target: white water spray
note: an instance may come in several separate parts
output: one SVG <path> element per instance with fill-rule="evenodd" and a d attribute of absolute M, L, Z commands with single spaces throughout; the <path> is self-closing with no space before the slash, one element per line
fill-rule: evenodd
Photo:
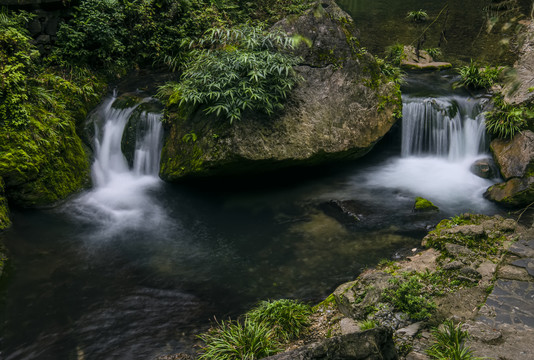
<path fill-rule="evenodd" d="M 101 225 L 102 234 L 111 235 L 126 229 L 147 229 L 153 226 L 159 226 L 165 217 L 164 212 L 149 193 L 162 184 L 158 176 L 159 164 L 163 133 L 160 114 L 140 112 L 137 127 L 137 137 L 132 169 L 121 151 L 121 144 L 124 131 L 137 106 L 124 109 L 116 109 L 111 106 L 116 99 L 114 96 L 105 101 L 98 110 L 103 120 L 101 125 L 95 121 L 95 158 L 92 168 L 93 190 L 84 194 L 74 202 L 71 210 L 78 219 Z"/>
<path fill-rule="evenodd" d="M 403 106 L 401 157 L 391 160 L 370 172 L 367 177 L 367 185 L 401 190 L 407 192 L 406 196 L 422 196 L 432 201 L 441 208 L 452 212 L 465 211 L 482 211 L 491 205 L 481 195 L 494 181 L 481 178 L 470 172 L 470 165 L 479 158 L 487 157 L 487 152 L 484 118 L 480 111 L 479 102 L 471 98 L 459 97 L 419 98 L 403 97 Z"/>

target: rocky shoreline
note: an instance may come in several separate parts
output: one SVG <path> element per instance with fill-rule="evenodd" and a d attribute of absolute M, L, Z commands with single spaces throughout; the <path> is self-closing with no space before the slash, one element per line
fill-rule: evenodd
<path fill-rule="evenodd" d="M 510 219 L 467 214 L 457 218 L 444 220 L 423 239 L 423 245 L 432 246 L 400 262 L 387 262 L 377 268 L 365 271 L 354 281 L 340 285 L 333 294 L 315 308 L 314 320 L 307 338 L 290 345 L 286 352 L 273 356 L 268 359 L 431 359 L 425 353 L 434 341 L 431 330 L 448 318 L 461 323 L 471 336 L 466 345 L 473 351 L 474 355 L 498 359 L 527 359 L 534 351 L 533 344 L 527 339 L 534 334 L 534 303 L 530 300 L 534 294 L 534 224 L 526 227 Z M 392 305 L 390 293 L 415 277 L 423 286 L 418 298 L 425 298 L 436 305 L 429 316 L 422 319 L 399 309 L 399 304 Z M 361 330 L 371 319 L 377 328 L 370 330 Z M 375 344 L 369 350 L 361 344 Z"/>

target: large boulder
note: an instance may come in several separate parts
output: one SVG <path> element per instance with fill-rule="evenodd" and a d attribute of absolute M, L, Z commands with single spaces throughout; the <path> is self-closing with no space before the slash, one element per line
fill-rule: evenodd
<path fill-rule="evenodd" d="M 499 139 L 493 140 L 490 146 L 496 162 L 499 167 L 505 182 L 494 185 L 486 191 L 485 196 L 489 199 L 507 206 L 515 207 L 526 206 L 534 201 L 534 133 L 530 131 L 525 131 L 515 136 L 512 140 L 505 140 Z"/>
<path fill-rule="evenodd" d="M 357 158 L 367 153 L 388 131 L 395 122 L 394 112 L 401 106 L 399 88 L 383 76 L 374 57 L 359 47 L 356 28 L 352 19 L 331 0 L 318 1 L 316 6 L 297 18 L 286 19 L 275 25 L 290 34 L 298 34 L 311 40 L 311 48 L 302 43 L 295 52 L 305 60 L 295 69 L 304 79 L 293 91 L 283 112 L 270 118 L 256 113 L 244 114 L 242 119 L 230 125 L 227 121 L 208 116 L 200 109 L 181 109 L 170 116 L 171 123 L 163 149 L 160 175 L 163 179 L 171 181 L 187 177 L 199 177 L 268 171 L 296 165 L 313 165 L 329 161 Z"/>

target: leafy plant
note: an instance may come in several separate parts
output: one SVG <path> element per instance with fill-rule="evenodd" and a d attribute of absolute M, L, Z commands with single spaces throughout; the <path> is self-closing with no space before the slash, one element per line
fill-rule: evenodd
<path fill-rule="evenodd" d="M 246 318 L 243 324 L 230 321 L 217 323 L 216 327 L 211 329 L 206 333 L 199 335 L 199 338 L 204 341 L 205 345 L 201 347 L 201 354 L 199 359 L 222 360 L 249 360 L 258 359 L 272 355 L 280 351 L 279 344 L 274 338 L 271 329 L 265 324 L 256 322 Z"/>
<path fill-rule="evenodd" d="M 404 45 L 399 43 L 397 43 L 393 45 L 386 48 L 386 55 L 385 59 L 392 64 L 396 66 L 400 66 L 402 61 L 402 60 L 406 58 L 406 54 L 404 52 Z"/>
<path fill-rule="evenodd" d="M 375 328 L 377 325 L 375 321 L 371 319 L 372 320 L 367 320 L 363 321 L 360 325 L 360 328 L 362 331 Z"/>
<path fill-rule="evenodd" d="M 487 89 L 494 85 L 498 79 L 502 71 L 502 68 L 488 67 L 481 67 L 477 64 L 475 62 L 471 61 L 470 65 L 460 67 L 458 71 L 461 77 L 461 85 L 462 85 L 468 88 L 479 89 Z"/>
<path fill-rule="evenodd" d="M 433 58 L 434 59 L 435 59 L 439 58 L 442 54 L 442 52 L 440 48 L 429 48 L 424 50 Z"/>
<path fill-rule="evenodd" d="M 167 98 L 167 105 L 175 104 L 204 105 L 206 113 L 225 117 L 231 122 L 241 119 L 242 113 L 247 110 L 261 111 L 271 115 L 276 111 L 283 109 L 283 103 L 291 90 L 297 83 L 298 77 L 293 68 L 300 60 L 296 57 L 280 51 L 293 48 L 293 39 L 280 32 L 268 32 L 260 27 L 246 25 L 227 29 L 221 28 L 211 28 L 197 43 L 191 45 L 198 47 L 191 51 L 190 58 L 179 83 L 169 83 L 160 87 L 159 96 Z"/>
<path fill-rule="evenodd" d="M 486 128 L 489 132 L 498 137 L 503 138 L 511 138 L 527 126 L 526 118 L 534 118 L 534 112 L 528 108 L 523 106 L 516 106 L 506 103 L 501 95 L 493 99 L 495 107 L 492 111 L 484 113 Z"/>
<path fill-rule="evenodd" d="M 409 11 L 407 14 L 407 18 L 411 21 L 417 23 L 425 22 L 427 20 L 428 16 L 427 12 L 421 9 L 413 11 Z"/>
<path fill-rule="evenodd" d="M 264 324 L 273 331 L 276 337 L 282 341 L 287 341 L 298 338 L 302 331 L 306 329 L 309 324 L 309 317 L 311 313 L 311 309 L 309 306 L 293 300 L 284 299 L 273 301 L 263 301 L 256 307 L 249 311 L 246 315 L 249 319 L 255 322 Z"/>
<path fill-rule="evenodd" d="M 390 281 L 397 287 L 393 289 L 387 289 L 384 293 L 384 298 L 400 311 L 407 313 L 413 320 L 422 320 L 427 319 L 431 316 L 432 312 L 436 307 L 436 305 L 430 298 L 430 293 L 423 291 L 424 285 L 419 276 L 415 275 L 411 275 L 403 278 L 394 278 Z"/>
<path fill-rule="evenodd" d="M 455 326 L 452 320 L 448 320 L 439 327 L 434 329 L 432 333 L 436 339 L 434 344 L 427 350 L 427 354 L 434 359 L 445 360 L 482 360 L 483 358 L 473 356 L 472 351 L 464 344 L 468 337 L 468 332 L 461 330 L 461 323 Z"/>

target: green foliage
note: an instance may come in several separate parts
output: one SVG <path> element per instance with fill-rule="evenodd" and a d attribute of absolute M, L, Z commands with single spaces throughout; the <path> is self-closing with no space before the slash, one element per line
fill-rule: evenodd
<path fill-rule="evenodd" d="M 375 321 L 371 319 L 372 320 L 367 320 L 363 321 L 360 325 L 360 328 L 362 331 L 375 328 L 377 325 Z"/>
<path fill-rule="evenodd" d="M 428 19 L 428 16 L 427 12 L 421 9 L 418 10 L 410 11 L 407 13 L 407 19 L 415 23 L 419 23 L 424 22 Z"/>
<path fill-rule="evenodd" d="M 531 119 L 534 118 L 534 111 L 525 106 L 515 106 L 505 102 L 502 96 L 495 96 L 493 100 L 495 107 L 493 110 L 485 113 L 485 119 L 486 129 L 492 134 L 500 138 L 511 138 L 523 129 L 527 127 L 527 119 Z"/>
<path fill-rule="evenodd" d="M 211 28 L 194 46 L 199 47 L 191 51 L 190 60 L 186 66 L 179 83 L 169 83 L 161 87 L 159 95 L 167 99 L 167 105 L 181 104 L 204 105 L 206 113 L 226 117 L 231 123 L 241 118 L 243 112 L 247 110 L 261 111 L 271 115 L 276 111 L 283 109 L 283 103 L 292 88 L 296 85 L 298 78 L 293 68 L 300 59 L 278 50 L 290 50 L 294 44 L 293 39 L 280 32 L 268 32 L 259 27 L 246 25 L 227 29 L 221 28 Z"/>
<path fill-rule="evenodd" d="M 243 324 L 231 321 L 218 323 L 216 327 L 211 329 L 206 333 L 199 335 L 200 339 L 206 344 L 202 347 L 200 359 L 221 360 L 249 360 L 258 359 L 272 355 L 280 351 L 279 344 L 273 337 L 273 334 L 267 325 L 255 322 L 247 318 Z"/>
<path fill-rule="evenodd" d="M 309 324 L 309 317 L 311 314 L 311 308 L 307 305 L 298 302 L 293 300 L 284 299 L 273 301 L 263 301 L 256 307 L 249 311 L 246 315 L 249 319 L 257 323 L 262 323 L 272 330 L 276 338 L 282 341 L 287 341 L 295 339 L 299 337 L 303 330 L 305 330 Z"/>
<path fill-rule="evenodd" d="M 31 75 L 37 72 L 34 63 L 38 56 L 38 53 L 30 42 L 31 39 L 23 26 L 26 21 L 31 18 L 27 13 L 22 12 L 18 14 L 13 13 L 9 13 L 4 9 L 0 14 L 0 121 L 0 125 L 21 127 L 28 124 L 31 111 L 28 104 L 30 100 L 31 95 L 30 91 Z"/>
<path fill-rule="evenodd" d="M 434 59 L 438 59 L 437 58 L 441 57 L 442 53 L 441 49 L 439 48 L 429 48 L 424 50 Z"/>
<path fill-rule="evenodd" d="M 74 68 L 68 74 L 57 69 L 45 68 L 40 62 L 35 49 L 30 43 L 31 39 L 21 27 L 22 20 L 26 19 L 25 13 L 16 14 L 3 12 L 0 18 L 0 43 L 0 70 L 3 80 L 0 84 L 0 176 L 4 178 L 10 198 L 15 203 L 26 206 L 45 205 L 63 198 L 82 187 L 87 180 L 88 160 L 79 138 L 76 133 L 76 121 L 84 119 L 87 109 L 96 104 L 104 85 L 102 80 L 87 72 Z"/>
<path fill-rule="evenodd" d="M 465 346 L 465 342 L 468 338 L 468 332 L 461 330 L 461 323 L 455 326 L 452 320 L 448 320 L 439 327 L 434 329 L 432 333 L 435 338 L 435 342 L 427 351 L 427 353 L 431 358 L 441 360 L 482 360 L 483 358 L 473 356 L 472 352 L 469 348 Z"/>
<path fill-rule="evenodd" d="M 395 66 L 399 66 L 401 65 L 401 61 L 406 58 L 406 54 L 404 52 L 404 45 L 399 43 L 390 46 L 386 48 L 386 60 Z"/>
<path fill-rule="evenodd" d="M 407 313 L 413 320 L 423 320 L 429 318 L 436 307 L 436 304 L 431 300 L 430 295 L 427 291 L 423 291 L 424 287 L 424 284 L 420 277 L 416 274 L 409 275 L 407 274 L 401 278 L 394 278 L 390 281 L 395 285 L 395 289 L 387 289 L 384 293 L 384 298 L 394 306 L 398 310 Z"/>
<path fill-rule="evenodd" d="M 480 67 L 476 62 L 471 61 L 470 65 L 460 67 L 458 71 L 461 77 L 461 85 L 462 85 L 468 88 L 477 89 L 488 89 L 496 83 L 502 71 L 502 68 L 488 67 Z"/>

